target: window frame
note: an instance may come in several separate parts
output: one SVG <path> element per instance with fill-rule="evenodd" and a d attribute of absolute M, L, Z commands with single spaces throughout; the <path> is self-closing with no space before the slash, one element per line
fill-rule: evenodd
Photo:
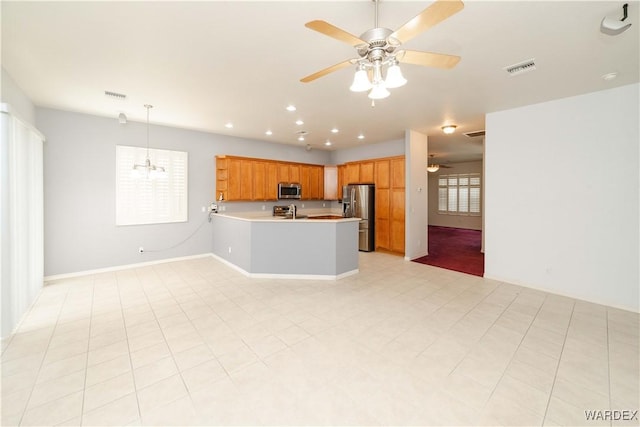
<path fill-rule="evenodd" d="M 482 182 L 480 173 L 461 173 L 457 174 L 441 174 L 437 176 L 438 198 L 438 214 L 446 215 L 465 216 L 470 216 L 475 217 L 482 216 Z M 471 210 L 477 206 L 477 211 Z M 477 197 L 473 195 L 477 192 Z M 461 207 L 466 210 L 460 210 Z"/>
<path fill-rule="evenodd" d="M 188 152 L 175 150 L 149 149 L 148 154 L 152 164 L 164 167 L 166 171 L 166 176 L 153 179 L 146 177 L 135 177 L 133 171 L 133 164 L 144 164 L 147 157 L 147 148 L 123 145 L 116 145 L 115 166 L 115 226 L 162 224 L 188 222 Z"/>

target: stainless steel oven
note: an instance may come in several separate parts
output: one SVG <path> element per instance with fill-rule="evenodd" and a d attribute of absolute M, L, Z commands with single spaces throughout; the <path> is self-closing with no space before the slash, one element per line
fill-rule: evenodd
<path fill-rule="evenodd" d="M 278 200 L 287 199 L 301 199 L 301 185 L 298 183 L 288 183 L 282 182 L 278 184 Z"/>

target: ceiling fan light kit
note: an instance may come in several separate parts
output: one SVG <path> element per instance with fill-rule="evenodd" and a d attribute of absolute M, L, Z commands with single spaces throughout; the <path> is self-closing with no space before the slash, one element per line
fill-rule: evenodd
<path fill-rule="evenodd" d="M 301 79 L 304 84 L 356 63 L 356 70 L 350 90 L 354 92 L 369 92 L 368 97 L 373 100 L 386 98 L 391 94 L 387 89 L 399 88 L 407 83 L 398 64 L 402 62 L 417 65 L 449 69 L 459 63 L 460 57 L 438 53 L 404 50 L 399 50 L 399 46 L 463 9 L 464 5 L 461 0 L 437 0 L 395 32 L 378 26 L 378 0 L 373 0 L 375 7 L 374 27 L 357 37 L 325 21 L 317 20 L 306 23 L 306 27 L 353 46 L 358 54 L 358 58 L 350 59 L 326 68 Z"/>
<path fill-rule="evenodd" d="M 430 163 L 428 163 L 427 168 L 426 168 L 428 172 L 432 173 L 436 172 L 441 168 L 449 169 L 451 166 L 435 163 L 435 158 L 434 160 L 435 155 L 431 154 L 432 155 L 429 155 L 430 159 Z"/>
<path fill-rule="evenodd" d="M 407 81 L 402 74 L 399 64 L 398 60 L 394 58 L 390 66 L 388 67 L 385 82 L 386 87 L 391 89 L 400 87 L 406 85 Z"/>
<path fill-rule="evenodd" d="M 350 86 L 350 90 L 354 92 L 364 92 L 370 90 L 373 86 L 369 80 L 367 72 L 364 65 L 358 65 L 358 68 L 354 76 L 353 84 Z"/>
<path fill-rule="evenodd" d="M 384 84 L 384 82 L 379 82 L 378 84 L 374 84 L 368 95 L 369 99 L 375 100 L 387 98 L 390 94 L 390 93 L 386 88 Z"/>

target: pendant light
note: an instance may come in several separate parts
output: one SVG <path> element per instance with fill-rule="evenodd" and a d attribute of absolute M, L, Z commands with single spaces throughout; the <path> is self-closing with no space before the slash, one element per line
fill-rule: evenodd
<path fill-rule="evenodd" d="M 143 177 L 147 179 L 155 179 L 166 176 L 166 171 L 164 167 L 151 164 L 149 153 L 149 110 L 154 106 L 147 104 L 143 105 L 147 110 L 147 129 L 146 133 L 147 139 L 147 144 L 146 159 L 144 164 L 134 164 L 132 171 L 135 177 Z"/>

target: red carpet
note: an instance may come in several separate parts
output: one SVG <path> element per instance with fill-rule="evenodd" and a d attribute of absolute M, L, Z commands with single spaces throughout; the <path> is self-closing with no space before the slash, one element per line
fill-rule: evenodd
<path fill-rule="evenodd" d="M 484 255 L 481 251 L 481 231 L 437 226 L 428 226 L 428 243 L 429 255 L 413 260 L 416 262 L 461 272 L 482 277 L 484 272 Z"/>

